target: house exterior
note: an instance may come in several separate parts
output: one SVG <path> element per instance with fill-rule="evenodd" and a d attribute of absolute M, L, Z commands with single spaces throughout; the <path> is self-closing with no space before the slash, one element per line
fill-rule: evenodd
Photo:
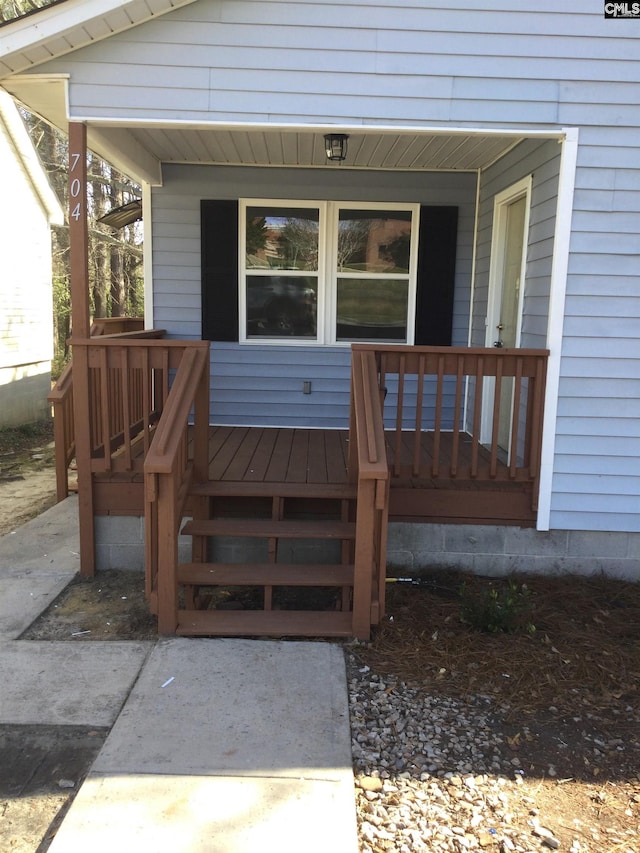
<path fill-rule="evenodd" d="M 47 397 L 51 387 L 51 361 L 53 353 L 53 312 L 51 260 L 51 224 L 62 224 L 63 214 L 13 100 L 6 92 L 0 92 L 0 183 L 3 201 L 0 211 L 0 428 L 36 422 L 49 413 Z"/>
<path fill-rule="evenodd" d="M 90 148 L 142 183 L 146 264 L 146 323 L 176 340 L 210 340 L 210 423 L 227 426 L 339 429 L 349 425 L 351 343 L 367 341 L 416 345 L 548 350 L 537 502 L 533 524 L 461 523 L 390 515 L 388 563 L 403 570 L 454 565 L 490 574 L 513 570 L 605 572 L 637 580 L 640 572 L 640 29 L 632 5 L 589 1 L 569 7 L 548 1 L 519 4 L 465 0 L 453 3 L 303 0 L 139 0 L 67 1 L 0 28 L 0 86 L 61 129 L 82 123 Z M 139 522 L 105 517 L 96 525 L 102 565 L 131 561 L 143 545 Z M 345 160 L 327 160 L 324 137 L 332 132 L 348 137 Z M 365 223 L 368 243 L 352 256 L 343 256 L 345 239 Z M 478 415 L 477 428 L 486 439 L 491 430 L 489 402 Z M 391 223 L 382 237 L 373 234 L 380 222 Z M 465 391 L 468 408 L 475 394 L 472 382 Z"/>

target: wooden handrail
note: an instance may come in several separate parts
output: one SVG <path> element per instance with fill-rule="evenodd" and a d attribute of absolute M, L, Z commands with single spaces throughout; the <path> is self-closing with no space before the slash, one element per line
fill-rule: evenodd
<path fill-rule="evenodd" d="M 354 636 L 365 640 L 369 638 L 372 624 L 378 624 L 384 613 L 386 550 L 389 488 L 389 477 L 375 352 L 359 350 L 353 346 L 352 350 L 349 479 L 357 483 L 356 534 L 354 551 L 353 628 Z"/>
<path fill-rule="evenodd" d="M 369 479 L 387 479 L 388 475 L 382 415 L 379 403 L 376 362 L 373 353 L 360 352 L 354 349 L 352 354 L 353 372 L 353 403 L 355 422 L 355 441 L 358 452 L 357 463 L 360 476 Z"/>
<path fill-rule="evenodd" d="M 181 435 L 181 430 L 188 419 L 203 370 L 208 360 L 209 346 L 207 342 L 197 342 L 199 343 L 186 349 L 179 366 L 162 416 L 159 422 L 144 465 L 145 473 L 170 473 Z"/>
<path fill-rule="evenodd" d="M 203 478 L 207 469 L 209 369 L 209 342 L 182 342 L 183 349 L 177 370 L 144 464 L 145 520 L 145 588 L 152 610 L 158 615 L 158 629 L 161 634 L 174 634 L 177 624 L 178 600 L 177 592 L 178 538 L 190 485 L 194 477 Z M 188 457 L 188 432 L 191 413 L 193 413 L 193 460 Z"/>

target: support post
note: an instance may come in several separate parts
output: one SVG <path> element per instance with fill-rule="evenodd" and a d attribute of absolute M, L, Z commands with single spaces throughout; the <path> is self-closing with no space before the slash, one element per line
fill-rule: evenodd
<path fill-rule="evenodd" d="M 86 346 L 74 346 L 74 340 L 87 339 L 90 334 L 88 267 L 87 169 L 86 125 L 72 121 L 69 125 L 69 215 L 70 271 L 74 402 L 75 437 L 78 486 L 80 558 L 80 574 L 86 577 L 94 576 L 95 569 L 95 544 L 91 460 L 91 454 L 88 351 Z"/>

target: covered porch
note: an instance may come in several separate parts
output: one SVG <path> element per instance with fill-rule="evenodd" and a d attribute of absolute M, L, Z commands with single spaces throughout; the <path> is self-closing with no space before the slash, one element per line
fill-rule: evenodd
<path fill-rule="evenodd" d="M 445 184 L 423 175 L 424 188 L 394 187 L 395 176 L 353 171 L 353 192 L 366 195 L 371 180 L 389 194 L 418 192 L 421 230 L 413 263 L 430 296 L 406 299 L 405 343 L 349 343 L 335 339 L 335 294 L 324 293 L 325 311 L 309 344 L 298 330 L 260 331 L 256 340 L 237 312 L 243 298 L 236 266 L 239 246 L 238 180 L 253 187 L 254 171 L 213 172 L 222 202 L 206 202 L 199 182 L 209 171 L 170 166 L 149 210 L 160 224 L 155 230 L 151 321 L 167 319 L 167 332 L 148 328 L 90 335 L 87 290 L 86 218 L 80 207 L 72 218 L 73 384 L 57 403 L 61 418 L 76 424 L 74 441 L 60 440 L 66 460 L 74 451 L 78 469 L 82 573 L 95 572 L 96 517 L 126 515 L 144 518 L 146 591 L 161 633 L 190 635 L 351 636 L 366 639 L 384 614 L 388 520 L 535 526 L 538 508 L 548 353 L 543 330 L 552 295 L 548 258 L 554 247 L 553 216 L 540 227 L 545 262 L 527 261 L 533 226 L 525 216 L 514 279 L 513 334 L 505 344 L 489 273 L 492 190 L 476 199 L 468 177 L 447 176 Z M 86 126 L 70 124 L 70 195 L 84 205 Z M 162 208 L 174 191 L 189 211 L 188 241 L 171 242 Z M 530 140 L 522 170 L 536 162 L 550 165 L 546 191 L 555 192 L 558 162 L 547 140 Z M 259 591 L 257 607 L 230 611 L 217 606 L 216 591 L 233 586 Z M 328 605 L 283 607 L 280 591 L 301 588 L 329 591 Z M 544 200 L 530 181 L 518 191 L 517 198 L 543 212 Z M 309 398 L 303 388 L 313 370 L 322 389 Z M 470 250 L 485 257 L 483 275 L 473 275 Z M 528 269 L 539 270 L 526 297 L 519 283 Z M 196 340 L 180 333 L 182 315 L 188 324 L 209 340 Z M 449 203 L 454 184 L 461 193 L 460 215 Z M 512 179 L 494 164 L 487 171 L 503 184 Z M 515 140 L 503 140 L 508 158 Z M 182 268 L 173 267 L 175 244 Z M 188 289 L 196 279 L 197 299 Z"/>

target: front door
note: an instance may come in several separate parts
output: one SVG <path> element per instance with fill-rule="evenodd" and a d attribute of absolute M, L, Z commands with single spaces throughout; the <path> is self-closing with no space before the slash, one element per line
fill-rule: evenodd
<path fill-rule="evenodd" d="M 527 242 L 530 179 L 526 179 L 495 198 L 493 247 L 491 263 L 487 346 L 514 348 L 519 345 Z M 500 388 L 495 391 L 500 394 L 498 434 L 499 447 L 508 455 L 510 444 L 513 402 L 513 379 L 503 379 Z"/>

